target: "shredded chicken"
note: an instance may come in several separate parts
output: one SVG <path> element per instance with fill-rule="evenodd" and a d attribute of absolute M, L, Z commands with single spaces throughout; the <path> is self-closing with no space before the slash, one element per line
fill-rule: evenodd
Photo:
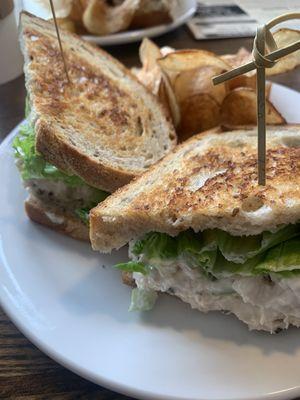
<path fill-rule="evenodd" d="M 190 304 L 192 308 L 205 312 L 216 310 L 231 312 L 248 325 L 249 329 L 264 330 L 273 333 L 280 329 L 287 328 L 290 324 L 300 327 L 300 278 L 279 278 L 273 275 L 268 279 L 262 276 L 250 277 L 236 276 L 214 280 L 210 280 L 202 274 L 200 269 L 192 269 L 182 262 L 172 260 L 161 262 L 147 275 L 135 272 L 133 276 L 139 289 L 152 289 L 159 292 L 166 292 L 173 295 Z"/>

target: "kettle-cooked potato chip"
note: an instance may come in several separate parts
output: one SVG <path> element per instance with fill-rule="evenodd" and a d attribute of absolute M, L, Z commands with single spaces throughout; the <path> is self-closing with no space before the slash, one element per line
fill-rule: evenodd
<path fill-rule="evenodd" d="M 146 38 L 143 40 L 139 51 L 140 59 L 142 63 L 142 68 L 138 69 L 133 67 L 132 71 L 137 77 L 153 94 L 157 96 L 171 116 L 174 124 L 176 127 L 180 121 L 180 113 L 173 89 L 169 82 L 168 78 L 162 71 L 157 61 L 162 55 L 161 50 L 150 40 Z M 168 49 L 169 53 L 173 49 Z"/>
<path fill-rule="evenodd" d="M 225 98 L 221 106 L 221 125 L 228 127 L 257 125 L 257 117 L 256 106 L 257 96 L 255 91 L 249 88 L 238 88 L 231 91 Z M 272 125 L 282 125 L 286 123 L 284 118 L 269 100 L 266 99 L 266 123 Z"/>
<path fill-rule="evenodd" d="M 220 104 L 221 104 L 228 91 L 228 85 L 225 83 L 214 86 L 211 78 L 221 73 L 223 71 L 218 68 L 210 66 L 204 66 L 199 68 L 192 70 L 181 72 L 176 77 L 173 85 L 175 94 L 178 101 L 181 102 L 185 99 L 199 93 L 205 93 L 209 94 Z"/>
<path fill-rule="evenodd" d="M 236 68 L 251 61 L 252 61 L 252 54 L 246 49 L 241 47 L 236 54 L 231 54 L 221 55 L 221 59 L 230 64 L 231 68 Z M 249 87 L 255 89 L 256 85 L 256 70 L 252 70 L 245 74 L 236 77 L 228 81 L 229 89 L 233 89 L 237 87 Z"/>
<path fill-rule="evenodd" d="M 201 93 L 192 96 L 184 100 L 180 105 L 181 117 L 181 121 L 179 129 L 179 140 L 181 141 L 185 140 L 193 135 L 203 131 L 205 131 L 219 125 L 220 121 L 220 106 L 216 100 L 210 95 L 205 93 Z"/>
<path fill-rule="evenodd" d="M 98 35 L 106 35 L 118 32 L 127 29 L 131 22 L 135 12 L 138 8 L 141 0 L 125 0 L 121 5 L 113 7 L 107 4 L 106 0 L 90 0 L 83 14 L 83 24 L 89 32 Z"/>
<path fill-rule="evenodd" d="M 290 71 L 294 69 L 300 65 L 300 49 L 284 57 L 277 61 L 274 67 L 266 69 L 266 75 L 270 76 Z M 277 31 L 273 34 L 274 39 L 279 48 L 287 47 L 286 46 L 295 42 L 300 41 L 300 30 L 295 30 L 286 28 L 282 28 Z"/>
<path fill-rule="evenodd" d="M 142 42 L 139 49 L 139 54 L 142 65 L 142 68 L 132 68 L 132 71 L 137 77 L 153 94 L 158 95 L 159 88 L 161 80 L 161 70 L 157 63 L 157 59 L 161 58 L 161 53 L 159 48 L 149 39 L 145 38 Z"/>
<path fill-rule="evenodd" d="M 139 51 L 139 55 L 142 65 L 146 70 L 150 70 L 158 67 L 157 62 L 157 61 L 162 55 L 161 51 L 157 45 L 152 41 L 147 38 L 144 38 L 140 46 Z"/>
<path fill-rule="evenodd" d="M 179 73 L 197 69 L 202 67 L 206 67 L 208 66 L 217 68 L 222 71 L 226 71 L 230 69 L 230 65 L 214 54 L 208 51 L 202 50 L 178 50 L 170 53 L 158 60 L 158 63 L 162 69 L 168 76 L 170 80 L 171 84 L 173 84 L 176 78 Z"/>
<path fill-rule="evenodd" d="M 161 102 L 169 113 L 172 118 L 174 126 L 176 127 L 179 125 L 181 118 L 180 109 L 173 90 L 167 78 L 163 75 L 162 75 L 159 87 L 158 93 L 158 97 Z"/>

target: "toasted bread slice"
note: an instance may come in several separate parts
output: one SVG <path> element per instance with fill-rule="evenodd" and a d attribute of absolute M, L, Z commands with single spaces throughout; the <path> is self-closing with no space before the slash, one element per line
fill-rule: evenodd
<path fill-rule="evenodd" d="M 81 220 L 70 213 L 56 206 L 50 205 L 31 195 L 25 202 L 25 210 L 30 219 L 38 223 L 47 227 L 76 239 L 85 241 L 89 241 L 89 237 L 88 228 Z"/>
<path fill-rule="evenodd" d="M 127 183 L 135 176 L 140 174 L 170 151 L 176 145 L 176 135 L 172 124 L 163 107 L 151 93 L 120 63 L 105 52 L 82 40 L 77 36 L 65 31 L 60 31 L 70 82 L 68 84 L 53 23 L 46 21 L 24 12 L 21 15 L 21 31 L 20 38 L 25 60 L 25 69 L 26 85 L 31 106 L 30 119 L 35 126 L 36 136 L 36 147 L 46 160 L 67 173 L 78 175 L 91 185 L 110 192 Z"/>
<path fill-rule="evenodd" d="M 93 248 L 107 253 L 115 248 L 119 248 L 131 240 L 137 238 L 150 231 L 166 232 L 172 236 L 190 228 L 196 231 L 212 228 L 222 229 L 234 235 L 245 235 L 258 234 L 266 230 L 273 230 L 282 224 L 296 223 L 300 218 L 300 126 L 285 126 L 281 127 L 268 127 L 267 140 L 267 185 L 262 187 L 257 184 L 257 130 L 236 131 L 219 134 L 199 134 L 182 144 L 146 173 L 115 193 L 90 212 L 90 236 Z"/>

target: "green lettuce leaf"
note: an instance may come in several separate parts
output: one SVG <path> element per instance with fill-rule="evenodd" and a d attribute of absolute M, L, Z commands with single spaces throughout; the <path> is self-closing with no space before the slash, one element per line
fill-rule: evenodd
<path fill-rule="evenodd" d="M 223 277 L 227 277 L 238 274 L 238 275 L 249 276 L 261 275 L 273 273 L 283 277 L 291 276 L 300 273 L 300 236 L 287 240 L 275 245 L 276 246 L 258 252 L 251 258 L 246 259 L 246 261 L 242 263 L 238 263 L 227 260 L 219 250 L 214 266 L 208 269 L 211 274 L 217 278 Z"/>
<path fill-rule="evenodd" d="M 188 230 L 179 234 L 177 237 L 178 245 L 178 253 L 180 257 L 185 259 L 191 267 L 201 267 L 203 271 L 207 277 L 211 277 L 212 268 L 215 263 L 217 255 L 217 244 L 214 238 L 213 232 L 209 230 L 202 233 L 196 234 L 192 230 Z"/>
<path fill-rule="evenodd" d="M 25 118 L 27 119 L 29 116 L 31 111 L 31 107 L 30 102 L 28 94 L 25 99 Z"/>
<path fill-rule="evenodd" d="M 99 203 L 105 200 L 105 198 L 109 196 L 109 194 L 99 189 L 94 188 L 90 187 L 90 189 L 92 189 L 90 202 L 84 207 L 80 208 L 74 210 L 75 214 L 87 225 L 89 225 L 89 214 L 92 208 L 96 207 Z"/>
<path fill-rule="evenodd" d="M 260 235 L 252 236 L 234 237 L 225 232 L 218 230 L 207 230 L 201 233 L 196 233 L 191 230 L 180 233 L 177 237 L 173 238 L 165 234 L 152 232 L 137 242 L 133 247 L 133 254 L 138 255 L 143 254 L 152 266 L 157 259 L 173 259 L 178 257 L 182 259 L 192 268 L 200 267 L 203 273 L 209 278 L 213 277 L 217 278 L 230 276 L 236 274 L 247 276 L 251 276 L 259 274 L 276 273 L 282 276 L 300 271 L 300 224 L 288 225 L 275 232 L 265 232 Z"/>
<path fill-rule="evenodd" d="M 15 157 L 21 161 L 20 165 L 21 175 L 24 180 L 33 179 L 49 179 L 58 181 L 62 181 L 69 186 L 81 186 L 86 184 L 82 179 L 74 175 L 68 175 L 46 161 L 36 152 L 35 145 L 35 135 L 33 127 L 26 123 L 20 127 L 19 133 L 15 138 L 13 142 L 13 146 L 15 153 Z"/>
<path fill-rule="evenodd" d="M 87 226 L 89 222 L 89 214 L 90 210 L 105 199 L 109 194 L 97 188 L 93 188 L 85 183 L 82 179 L 74 175 L 69 175 L 61 171 L 53 165 L 45 161 L 42 156 L 37 153 L 35 146 L 35 135 L 33 127 L 28 122 L 20 127 L 19 133 L 15 138 L 13 142 L 13 146 L 16 158 L 20 161 L 18 166 L 23 180 L 34 179 L 45 179 L 62 182 L 70 187 L 85 186 L 89 187 L 91 195 L 89 204 L 82 208 L 74 210 L 75 213 Z M 26 113 L 28 113 L 29 103 L 26 101 Z"/>
<path fill-rule="evenodd" d="M 92 207 L 86 207 L 88 208 L 83 208 L 75 209 L 75 214 L 85 225 L 89 225 L 89 213 Z"/>
<path fill-rule="evenodd" d="M 215 263 L 210 270 L 210 272 L 214 277 L 218 278 L 222 278 L 229 277 L 233 275 L 251 276 L 256 275 L 255 268 L 259 262 L 263 260 L 265 256 L 264 254 L 259 254 L 252 258 L 247 260 L 243 263 L 239 264 L 235 263 L 236 262 L 228 261 L 219 250 L 218 252 Z"/>
<path fill-rule="evenodd" d="M 271 232 L 264 232 L 260 235 L 250 236 L 232 236 L 228 233 L 220 230 L 216 230 L 218 247 L 226 260 L 241 264 L 254 257 L 264 252 L 270 248 L 282 242 L 290 239 L 300 234 L 300 229 L 299 225 L 294 225 L 290 224 L 280 229 L 273 233 Z"/>
<path fill-rule="evenodd" d="M 156 292 L 153 290 L 148 290 L 136 288 L 132 290 L 131 299 L 131 303 L 129 309 L 129 311 L 147 311 L 152 309 L 156 301 L 158 296 Z"/>
<path fill-rule="evenodd" d="M 132 249 L 133 254 L 138 255 L 143 254 L 149 259 L 169 259 L 176 258 L 178 254 L 177 247 L 177 239 L 170 236 L 164 233 L 151 232 L 145 235 L 141 240 L 137 240 L 134 245 Z"/>
<path fill-rule="evenodd" d="M 300 273 L 300 236 L 281 243 L 278 245 L 268 250 L 263 260 L 255 266 L 255 272 L 260 273 L 285 273 L 292 272 L 296 274 Z"/>
<path fill-rule="evenodd" d="M 128 272 L 137 272 L 141 273 L 145 275 L 147 274 L 149 269 L 144 263 L 140 262 L 132 261 L 130 261 L 126 263 L 120 263 L 115 265 L 114 267 L 120 270 Z"/>
<path fill-rule="evenodd" d="M 72 187 L 81 186 L 89 186 L 80 177 L 73 175 L 69 175 L 61 171 L 53 165 L 45 161 L 42 156 L 38 154 L 35 148 L 35 135 L 33 127 L 32 127 L 27 123 L 20 127 L 19 133 L 15 138 L 13 142 L 13 146 L 15 153 L 15 157 L 20 160 L 20 167 L 22 178 L 23 180 L 34 179 L 47 179 L 57 181 L 61 181 L 65 184 Z M 96 206 L 99 202 L 103 201 L 109 194 L 99 189 L 93 188 L 94 194 L 90 207 Z"/>

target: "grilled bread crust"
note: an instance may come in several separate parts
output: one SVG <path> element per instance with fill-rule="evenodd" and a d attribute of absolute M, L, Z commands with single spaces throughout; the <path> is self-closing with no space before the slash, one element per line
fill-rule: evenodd
<path fill-rule="evenodd" d="M 25 60 L 25 68 L 26 86 L 31 106 L 30 120 L 34 124 L 36 133 L 36 147 L 46 160 L 67 173 L 78 175 L 91 185 L 110 192 L 127 183 L 135 176 L 140 174 L 170 151 L 176 145 L 176 135 L 172 124 L 163 107 L 153 95 L 120 63 L 105 52 L 82 40 L 77 36 L 61 30 L 61 36 L 68 72 L 71 82 L 67 81 L 53 23 L 46 21 L 23 12 L 21 18 L 20 40 Z"/>
<path fill-rule="evenodd" d="M 190 228 L 196 231 L 217 227 L 234 235 L 247 235 L 258 234 L 266 230 L 272 231 L 282 224 L 295 223 L 300 220 L 300 126 L 268 127 L 267 138 L 267 186 L 258 186 L 257 181 L 257 130 L 235 131 L 218 134 L 199 134 L 179 146 L 170 154 L 143 175 L 111 196 L 90 212 L 90 236 L 93 248 L 108 253 L 113 249 L 119 248 L 131 240 L 140 237 L 150 231 L 164 232 L 173 235 Z"/>
<path fill-rule="evenodd" d="M 29 218 L 33 221 L 40 224 L 78 240 L 89 241 L 89 237 L 88 228 L 80 219 L 75 217 L 71 214 L 63 210 L 58 207 L 47 204 L 34 196 L 30 196 L 25 202 L 25 210 Z"/>

